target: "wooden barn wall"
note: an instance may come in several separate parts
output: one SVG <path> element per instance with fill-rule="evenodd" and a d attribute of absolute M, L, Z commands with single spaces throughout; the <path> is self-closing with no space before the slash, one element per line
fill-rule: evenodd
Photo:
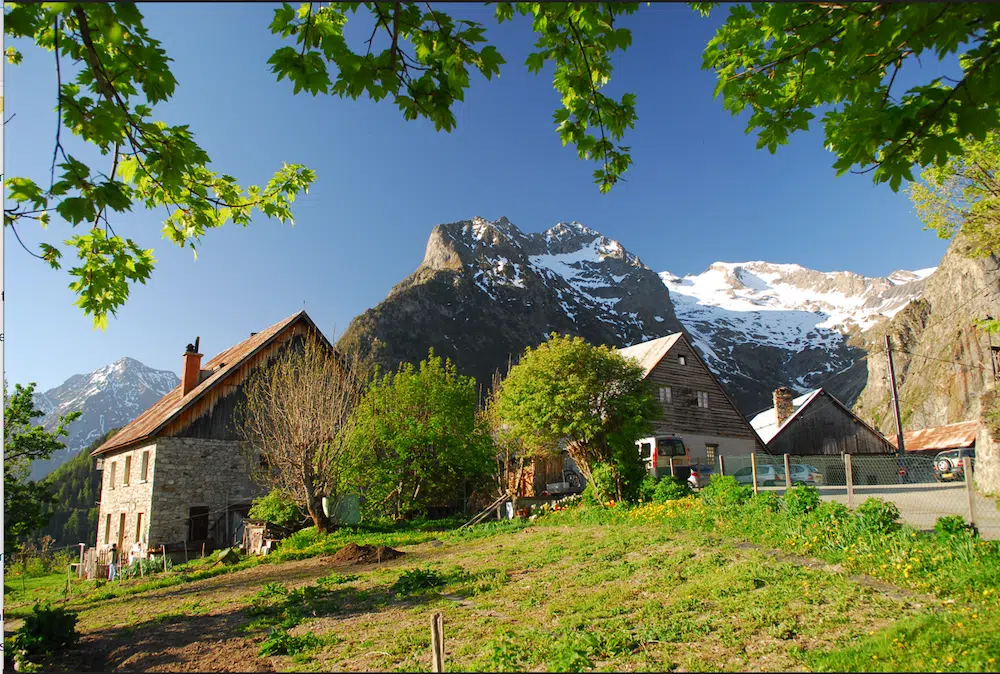
<path fill-rule="evenodd" d="M 828 455 L 839 456 L 843 453 L 858 454 L 885 454 L 894 453 L 895 449 L 883 438 L 860 422 L 851 414 L 824 395 L 817 398 L 768 444 L 768 451 L 773 454 L 812 455 Z"/>
<path fill-rule="evenodd" d="M 679 339 L 675 344 L 646 377 L 658 387 L 671 386 L 671 403 L 661 402 L 664 417 L 656 423 L 675 430 L 679 433 L 692 433 L 728 437 L 754 439 L 754 435 L 744 417 L 729 401 L 717 380 L 683 339 Z M 697 391 L 709 392 L 709 408 L 700 408 L 697 404 Z M 685 356 L 686 365 L 680 365 L 677 358 L 681 355 Z"/>
<path fill-rule="evenodd" d="M 237 411 L 245 399 L 245 386 L 250 376 L 259 368 L 282 353 L 291 344 L 295 348 L 301 348 L 310 326 L 298 323 L 270 344 L 243 363 L 240 367 L 193 406 L 165 428 L 161 435 L 221 440 L 237 440 L 241 439 L 235 428 L 237 420 Z"/>

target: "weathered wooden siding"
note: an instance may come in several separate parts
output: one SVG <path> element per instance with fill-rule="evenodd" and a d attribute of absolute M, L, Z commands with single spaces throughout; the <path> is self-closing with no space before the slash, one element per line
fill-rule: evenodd
<path fill-rule="evenodd" d="M 245 399 L 245 387 L 250 375 L 284 352 L 289 345 L 300 349 L 310 330 L 309 326 L 301 323 L 294 326 L 264 349 L 250 357 L 245 363 L 194 405 L 182 413 L 164 429 L 161 435 L 177 437 L 190 437 L 221 440 L 241 440 L 237 428 L 237 411 Z"/>
<path fill-rule="evenodd" d="M 756 441 L 756 435 L 746 420 L 727 397 L 715 377 L 685 339 L 679 339 L 646 377 L 658 388 L 665 385 L 671 388 L 671 402 L 661 402 L 663 417 L 657 425 L 673 429 L 682 434 L 686 432 L 705 435 L 748 439 Z M 700 391 L 709 393 L 708 408 L 698 407 L 696 394 Z M 678 356 L 684 356 L 686 362 L 682 366 L 678 361 Z"/>
<path fill-rule="evenodd" d="M 855 455 L 895 453 L 895 449 L 887 440 L 860 421 L 853 415 L 831 399 L 824 391 L 798 414 L 788 422 L 768 444 L 768 452 L 772 454 L 811 455 L 828 455 L 839 456 L 844 453 Z"/>

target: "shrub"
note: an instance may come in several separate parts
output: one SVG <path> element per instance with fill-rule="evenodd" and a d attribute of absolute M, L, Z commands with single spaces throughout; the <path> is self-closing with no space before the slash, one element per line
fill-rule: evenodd
<path fill-rule="evenodd" d="M 849 520 L 851 516 L 851 511 L 845 505 L 835 501 L 823 501 L 812 511 L 812 515 L 818 521 L 833 522 L 841 523 Z"/>
<path fill-rule="evenodd" d="M 784 503 L 788 512 L 793 515 L 802 515 L 812 511 L 818 507 L 820 503 L 820 496 L 816 487 L 809 485 L 799 485 L 788 489 L 784 496 Z"/>
<path fill-rule="evenodd" d="M 658 480 L 651 475 L 647 474 L 643 478 L 639 485 L 639 497 L 644 501 L 652 501 L 658 482 Z"/>
<path fill-rule="evenodd" d="M 248 514 L 249 518 L 266 521 L 281 526 L 291 528 L 300 523 L 304 519 L 304 515 L 299 505 L 289 496 L 278 489 L 272 489 L 269 493 L 254 500 Z"/>
<path fill-rule="evenodd" d="M 935 537 L 942 542 L 946 542 L 952 539 L 966 536 L 971 537 L 975 536 L 975 532 L 973 528 L 967 524 L 962 516 L 956 515 L 939 517 L 934 526 Z"/>
<path fill-rule="evenodd" d="M 263 657 L 278 655 L 294 655 L 317 647 L 321 645 L 319 638 L 310 633 L 298 636 L 289 635 L 287 631 L 279 628 L 272 631 L 259 649 L 259 655 Z"/>
<path fill-rule="evenodd" d="M 749 502 L 749 506 L 753 509 L 759 512 L 772 513 L 776 513 L 780 510 L 781 504 L 781 499 L 775 493 L 768 491 L 761 491 L 756 495 L 752 496 Z"/>
<path fill-rule="evenodd" d="M 900 525 L 897 521 L 900 516 L 898 508 L 894 503 L 885 501 L 874 497 L 870 497 L 858 507 L 856 511 L 862 522 L 863 527 L 867 530 L 878 533 L 887 533 L 899 529 Z"/>
<path fill-rule="evenodd" d="M 445 580 L 440 573 L 432 569 L 412 569 L 404 572 L 395 583 L 392 589 L 399 594 L 410 594 L 427 589 L 440 586 L 445 584 Z"/>
<path fill-rule="evenodd" d="M 8 647 L 11 651 L 22 656 L 51 653 L 58 649 L 72 646 L 77 642 L 79 635 L 76 630 L 77 615 L 61 607 L 52 608 L 46 603 L 43 607 L 36 603 L 32 609 L 32 613 L 27 615 L 21 628 L 14 634 Z"/>
<path fill-rule="evenodd" d="M 676 500 L 686 497 L 692 493 L 687 483 L 672 476 L 665 476 L 659 480 L 656 486 L 652 500 L 657 503 Z"/>
<path fill-rule="evenodd" d="M 594 489 L 594 496 L 603 502 L 607 502 L 616 498 L 617 487 L 611 466 L 607 464 L 597 464 L 592 469 L 592 482 Z"/>
<path fill-rule="evenodd" d="M 741 485 L 733 476 L 712 475 L 709 484 L 704 487 L 699 494 L 706 503 L 721 506 L 737 506 L 747 503 L 753 495 L 753 489 L 749 486 Z"/>
<path fill-rule="evenodd" d="M 581 496 L 581 502 L 585 505 L 590 506 L 594 506 L 598 505 L 598 501 L 593 484 L 592 482 L 588 482 L 580 496 Z"/>

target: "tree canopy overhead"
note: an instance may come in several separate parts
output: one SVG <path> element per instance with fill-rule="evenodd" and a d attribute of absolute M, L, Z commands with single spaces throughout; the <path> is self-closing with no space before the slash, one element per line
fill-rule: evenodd
<path fill-rule="evenodd" d="M 985 3 L 851 3 L 823 2 L 806 4 L 760 3 L 730 6 L 728 18 L 705 49 L 703 65 L 718 74 L 716 93 L 733 114 L 751 110 L 746 133 L 758 133 L 758 148 L 767 147 L 772 154 L 795 131 L 808 129 L 818 110 L 827 108 L 822 119 L 826 145 L 837 157 L 834 166 L 839 176 L 856 166 L 897 191 L 903 180 L 913 181 L 912 166 L 944 165 L 950 157 L 963 154 L 962 139 L 982 140 L 1000 122 L 997 105 L 1000 94 L 1000 5 Z M 920 57 L 942 59 L 958 52 L 962 79 L 939 76 L 902 90 L 896 80 L 900 72 L 921 69 Z M 693 3 L 706 15 L 717 3 Z"/>
<path fill-rule="evenodd" d="M 127 301 L 131 285 L 148 281 L 156 264 L 152 250 L 140 246 L 127 230 L 125 215 L 136 207 L 168 211 L 162 227 L 164 237 L 178 246 L 195 248 L 209 230 L 231 223 L 246 227 L 256 214 L 291 223 L 293 200 L 316 182 L 314 171 L 297 163 L 284 164 L 265 185 L 241 186 L 232 174 L 215 169 L 188 124 L 169 125 L 157 119 L 157 110 L 174 96 L 177 84 L 167 56 L 134 3 L 5 3 L 5 36 L 23 39 L 5 50 L 9 64 L 21 63 L 20 46 L 29 43 L 52 54 L 58 125 L 51 145 L 38 151 L 53 154 L 49 176 L 7 178 L 4 223 L 28 252 L 58 270 L 65 250 L 73 251 L 77 261 L 69 270 L 78 305 L 100 327 Z M 824 110 L 822 124 L 838 175 L 857 167 L 894 189 L 912 177 L 912 166 L 941 166 L 962 152 L 965 139 L 981 142 L 998 121 L 996 105 L 1000 87 L 1000 6 L 989 4 L 823 3 L 808 4 L 762 3 L 731 6 L 728 17 L 704 50 L 703 66 L 719 75 L 717 92 L 733 114 L 751 110 L 747 131 L 772 152 Z M 261 67 L 290 82 L 291 93 L 392 101 L 406 120 L 425 119 L 446 133 L 456 127 L 455 104 L 462 101 L 476 74 L 490 81 L 506 62 L 480 22 L 459 19 L 427 2 L 306 3 L 275 8 L 269 30 L 286 41 Z M 491 5 L 498 24 L 523 17 L 537 40 L 524 65 L 535 74 L 553 65 L 553 86 L 561 98 L 552 118 L 563 145 L 573 145 L 581 159 L 595 162 L 594 180 L 602 192 L 609 191 L 631 167 L 631 148 L 622 142 L 637 121 L 634 93 L 615 98 L 604 93 L 613 71 L 611 54 L 629 49 L 633 33 L 620 21 L 640 9 L 640 3 L 578 3 L 502 2 Z M 923 57 L 942 58 L 959 52 L 961 79 L 937 77 L 902 91 L 896 75 Z M 34 223 L 46 227 L 57 217 L 71 235 L 29 246 L 22 237 L 23 228 Z M 105 159 L 89 163 L 65 149 L 64 132 L 96 148 Z M 357 51 L 348 44 L 344 31 L 348 21 L 362 21 L 369 37 Z M 707 15 L 717 3 L 698 3 L 692 6 Z"/>

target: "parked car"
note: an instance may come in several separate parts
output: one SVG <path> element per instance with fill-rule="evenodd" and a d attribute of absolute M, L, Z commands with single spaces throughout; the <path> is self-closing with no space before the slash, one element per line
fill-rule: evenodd
<path fill-rule="evenodd" d="M 975 450 L 971 449 L 946 450 L 937 454 L 934 460 L 933 470 L 935 479 L 940 482 L 965 479 L 965 461 L 970 461 L 973 469 L 975 468 Z"/>
<path fill-rule="evenodd" d="M 694 489 L 701 489 L 709 483 L 712 476 L 718 473 L 715 466 L 710 464 L 696 464 L 691 467 L 691 473 L 688 479 L 688 484 Z"/>
<path fill-rule="evenodd" d="M 793 484 L 806 484 L 815 486 L 823 483 L 823 476 L 819 469 L 809 464 L 790 464 L 790 470 L 791 478 Z"/>
<path fill-rule="evenodd" d="M 757 477 L 758 485 L 765 486 L 776 486 L 784 484 L 785 478 L 783 467 L 768 465 L 759 465 L 757 468 Z M 736 480 L 742 484 L 749 485 L 753 485 L 753 476 L 751 467 L 747 467 L 738 471 L 733 475 Z"/>

